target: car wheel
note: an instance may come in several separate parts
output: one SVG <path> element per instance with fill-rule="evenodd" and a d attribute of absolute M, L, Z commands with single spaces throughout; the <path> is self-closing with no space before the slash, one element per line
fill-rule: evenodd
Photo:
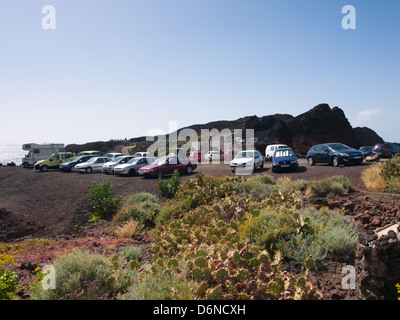
<path fill-rule="evenodd" d="M 333 157 L 332 161 L 332 165 L 335 167 L 338 167 L 339 165 L 339 161 L 338 157 L 334 156 L 336 157 Z"/>
<path fill-rule="evenodd" d="M 161 170 L 157 170 L 156 173 L 156 177 L 158 178 L 162 178 L 163 176 L 163 172 Z"/>
<path fill-rule="evenodd" d="M 260 169 L 263 169 L 264 167 L 264 162 L 263 160 L 260 166 Z"/>
<path fill-rule="evenodd" d="M 271 170 L 274 174 L 275 173 L 277 172 L 277 169 L 274 167 L 272 167 Z"/>
<path fill-rule="evenodd" d="M 92 172 L 92 168 L 91 167 L 87 167 L 89 168 L 86 168 L 85 172 L 89 174 L 93 173 Z"/>
<path fill-rule="evenodd" d="M 29 168 L 29 163 L 28 162 L 24 162 L 23 165 L 24 168 Z"/>
<path fill-rule="evenodd" d="M 135 174 L 135 170 L 134 169 L 130 169 L 128 175 L 130 176 L 134 176 Z"/>
<path fill-rule="evenodd" d="M 188 166 L 186 169 L 186 173 L 189 174 L 191 174 L 193 171 L 193 167 L 192 166 Z"/>
<path fill-rule="evenodd" d="M 42 166 L 40 169 L 41 172 L 47 172 L 48 171 L 48 167 L 46 166 Z"/>
<path fill-rule="evenodd" d="M 315 163 L 312 157 L 309 157 L 307 160 L 308 164 L 311 166 L 313 166 Z"/>

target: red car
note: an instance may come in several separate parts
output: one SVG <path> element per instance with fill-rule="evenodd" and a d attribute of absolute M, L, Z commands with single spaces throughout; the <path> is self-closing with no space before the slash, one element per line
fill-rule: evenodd
<path fill-rule="evenodd" d="M 176 169 L 181 173 L 185 173 L 189 174 L 193 172 L 197 167 L 197 163 L 191 163 L 189 158 L 185 157 L 171 156 L 167 156 L 156 159 L 151 165 L 145 166 L 139 169 L 138 173 L 146 178 L 153 177 L 159 178 L 165 175 L 173 174 Z"/>
<path fill-rule="evenodd" d="M 191 153 L 189 157 L 190 160 L 196 163 L 201 162 L 203 159 L 204 158 L 201 152 L 202 151 L 195 151 Z"/>

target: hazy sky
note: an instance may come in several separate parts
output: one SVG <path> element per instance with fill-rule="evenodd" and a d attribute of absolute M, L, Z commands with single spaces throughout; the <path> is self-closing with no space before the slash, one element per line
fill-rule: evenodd
<path fill-rule="evenodd" d="M 169 121 L 177 121 L 179 127 L 219 120 L 232 120 L 249 115 L 263 116 L 278 113 L 298 115 L 321 103 L 342 108 L 353 126 L 368 126 L 388 141 L 400 141 L 399 129 L 400 125 L 400 1 L 392 0 L 130 0 L 123 1 L 87 0 L 1 0 L 0 5 L 0 144 L 22 144 L 28 142 L 52 142 L 75 143 L 141 136 L 156 128 L 168 131 Z M 344 29 L 341 21 L 348 15 L 341 11 L 346 4 L 356 8 L 356 29 Z M 55 29 L 42 28 L 53 21 L 51 12 L 41 12 L 45 4 L 55 7 Z"/>

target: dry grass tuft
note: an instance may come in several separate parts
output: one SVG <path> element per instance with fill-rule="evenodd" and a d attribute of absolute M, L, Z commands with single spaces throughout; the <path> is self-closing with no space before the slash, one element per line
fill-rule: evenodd
<path fill-rule="evenodd" d="M 369 168 L 363 171 L 361 177 L 364 183 L 368 190 L 373 191 L 381 192 L 385 190 L 386 188 L 386 183 L 383 177 L 382 177 L 380 173 L 381 173 L 383 167 L 383 163 L 376 163 Z"/>
<path fill-rule="evenodd" d="M 127 220 L 129 221 L 125 221 L 122 225 L 115 227 L 114 232 L 119 238 L 131 238 L 142 230 L 143 226 L 142 225 L 139 221 L 132 219 Z"/>

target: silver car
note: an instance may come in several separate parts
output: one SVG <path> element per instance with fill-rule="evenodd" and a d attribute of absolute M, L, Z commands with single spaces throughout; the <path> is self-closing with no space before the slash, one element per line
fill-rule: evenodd
<path fill-rule="evenodd" d="M 103 165 L 102 172 L 108 174 L 113 174 L 114 172 L 114 168 L 119 165 L 121 164 L 125 164 L 126 163 L 133 158 L 135 157 L 131 155 L 129 156 L 120 156 L 112 159 L 108 162 Z"/>
<path fill-rule="evenodd" d="M 124 176 L 132 176 L 138 174 L 139 169 L 144 166 L 148 165 L 155 161 L 157 159 L 154 157 L 136 157 L 131 159 L 131 160 L 124 164 L 117 165 L 114 169 L 114 173 L 115 175 Z"/>

